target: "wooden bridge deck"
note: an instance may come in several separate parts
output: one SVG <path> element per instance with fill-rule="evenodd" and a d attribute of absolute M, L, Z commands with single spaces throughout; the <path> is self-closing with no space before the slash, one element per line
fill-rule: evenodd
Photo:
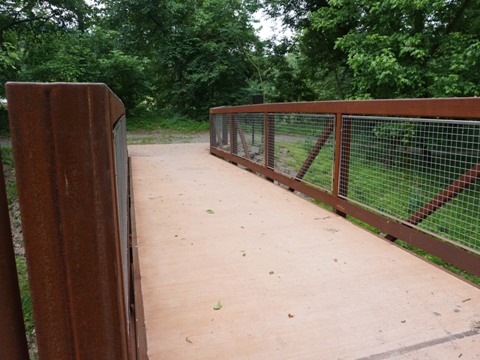
<path fill-rule="evenodd" d="M 257 176 L 209 155 L 207 144 L 130 146 L 131 159 L 139 262 L 149 359 L 480 359 L 480 290 L 337 216 Z M 218 311 L 213 309 L 219 300 L 222 306 Z"/>

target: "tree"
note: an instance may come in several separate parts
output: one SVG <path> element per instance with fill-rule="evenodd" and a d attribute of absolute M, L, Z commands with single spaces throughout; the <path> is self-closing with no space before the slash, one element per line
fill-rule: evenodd
<path fill-rule="evenodd" d="M 378 98 L 452 96 L 473 96 L 479 94 L 479 60 L 480 0 L 440 0 L 436 1 L 418 0 L 413 1 L 401 0 L 339 0 L 323 1 L 307 0 L 296 2 L 285 0 L 264 0 L 272 16 L 280 16 L 286 26 L 291 26 L 297 31 L 298 43 L 302 61 L 298 64 L 308 76 L 317 95 L 321 95 L 321 88 L 335 80 L 335 93 L 330 92 L 332 97 L 353 98 Z"/>
<path fill-rule="evenodd" d="M 23 60 L 23 54 L 27 46 L 34 46 L 34 43 L 31 44 L 21 41 L 26 37 L 32 38 L 33 35 L 39 34 L 43 34 L 60 29 L 77 28 L 83 31 L 88 25 L 90 10 L 89 6 L 82 0 L 54 1 L 14 0 L 3 0 L 0 4 L 0 82 L 3 83 L 10 80 L 16 80 Z M 2 85 L 0 92 L 0 96 L 4 96 L 4 89 Z"/>
<path fill-rule="evenodd" d="M 254 1 L 228 0 L 197 0 L 189 2 L 161 1 L 153 1 L 146 3 L 135 0 L 107 1 L 107 20 L 110 27 L 118 24 L 116 29 L 122 36 L 122 41 L 133 51 L 151 59 L 151 65 L 155 72 L 154 81 L 157 95 L 156 100 L 159 107 L 185 113 L 191 116 L 206 118 L 209 107 L 221 105 L 247 102 L 249 81 L 257 73 L 251 56 L 259 45 L 250 21 L 252 12 L 256 9 Z"/>
<path fill-rule="evenodd" d="M 93 26 L 87 33 L 74 29 L 49 33 L 43 35 L 39 34 L 34 36 L 35 46 L 26 46 L 23 62 L 23 66 L 17 77 L 24 81 L 61 82 L 102 82 L 107 84 L 123 101 L 127 111 L 131 112 L 143 101 L 150 91 L 150 84 L 147 71 L 149 63 L 148 59 L 126 54 L 118 48 L 118 33 Z M 33 38 L 27 38 L 27 43 L 32 43 Z"/>

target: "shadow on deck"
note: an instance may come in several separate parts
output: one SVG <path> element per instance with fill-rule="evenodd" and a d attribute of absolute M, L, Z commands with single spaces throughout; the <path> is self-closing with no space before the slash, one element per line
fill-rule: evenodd
<path fill-rule="evenodd" d="M 137 245 L 149 359 L 480 359 L 480 293 L 479 289 L 422 260 L 391 243 L 261 178 L 210 155 L 208 144 L 130 146 Z M 219 301 L 222 309 L 213 310 Z"/>

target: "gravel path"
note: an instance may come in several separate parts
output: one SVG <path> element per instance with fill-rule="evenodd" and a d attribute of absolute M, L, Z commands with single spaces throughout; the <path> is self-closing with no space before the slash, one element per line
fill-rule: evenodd
<path fill-rule="evenodd" d="M 172 131 L 165 130 L 161 131 L 149 133 L 127 133 L 128 145 L 162 144 L 177 143 L 205 143 L 209 142 L 209 133 L 207 132 L 189 134 Z"/>
<path fill-rule="evenodd" d="M 127 140 L 129 145 L 152 144 L 184 143 L 209 143 L 209 133 L 205 132 L 189 134 L 172 131 L 164 130 L 166 131 L 160 131 L 149 133 L 127 133 Z M 0 137 L 0 147 L 11 147 L 11 143 L 10 138 L 6 137 Z"/>

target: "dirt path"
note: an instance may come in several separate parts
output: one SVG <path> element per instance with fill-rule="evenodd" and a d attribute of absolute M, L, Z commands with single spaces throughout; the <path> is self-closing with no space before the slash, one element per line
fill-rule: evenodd
<path fill-rule="evenodd" d="M 149 133 L 127 133 L 128 145 L 164 144 L 177 143 L 205 143 L 209 142 L 209 132 L 193 133 L 184 133 L 167 130 L 160 131 Z"/>

